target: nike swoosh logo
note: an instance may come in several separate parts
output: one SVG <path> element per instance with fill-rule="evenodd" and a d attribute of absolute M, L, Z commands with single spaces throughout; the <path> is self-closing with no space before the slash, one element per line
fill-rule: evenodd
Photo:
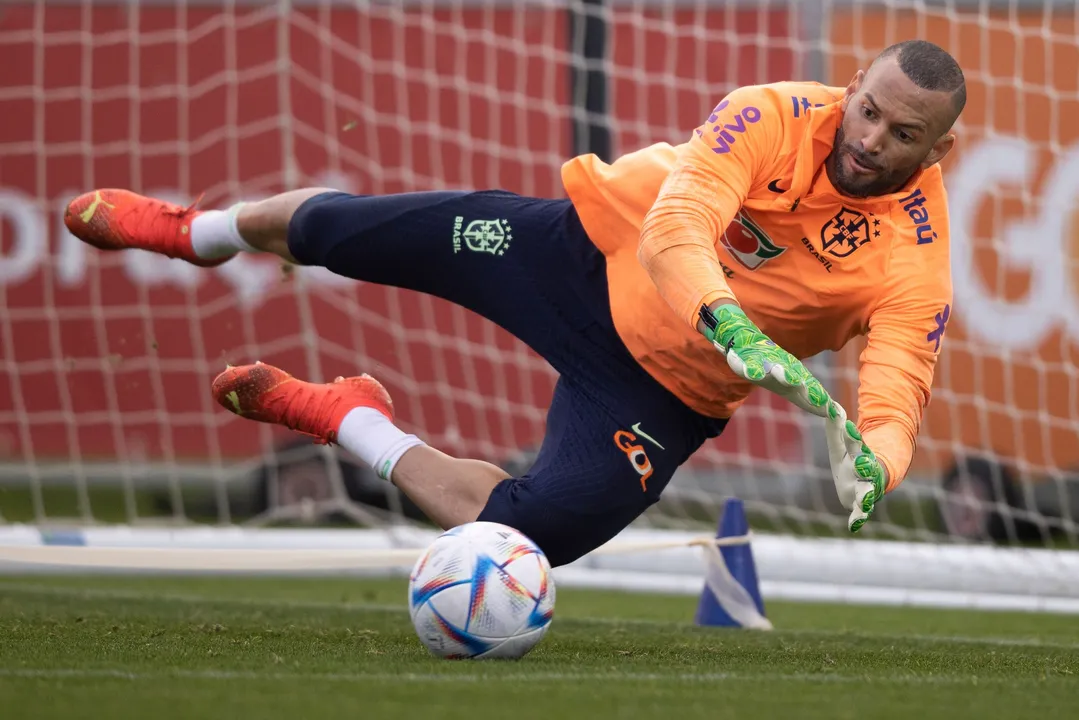
<path fill-rule="evenodd" d="M 782 194 L 788 191 L 779 187 L 780 179 L 775 179 L 770 182 L 767 187 L 771 191 L 778 194 Z"/>
<path fill-rule="evenodd" d="M 639 435 L 652 443 L 662 450 L 666 449 L 656 441 L 656 440 L 645 433 L 640 429 L 640 423 L 638 422 L 631 427 L 634 433 Z"/>

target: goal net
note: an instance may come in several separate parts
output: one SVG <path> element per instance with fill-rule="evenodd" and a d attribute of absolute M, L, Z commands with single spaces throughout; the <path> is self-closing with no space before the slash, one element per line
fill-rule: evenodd
<path fill-rule="evenodd" d="M 209 272 L 147 254 L 91 252 L 67 233 L 60 216 L 66 200 L 87 188 L 118 186 L 210 208 L 315 183 L 363 193 L 495 187 L 560 198 L 559 165 L 575 152 L 623 153 L 656 141 L 683 142 L 722 95 L 739 85 L 801 78 L 842 86 L 886 45 L 915 36 L 933 40 L 955 54 L 966 72 L 969 97 L 956 148 L 944 164 L 949 191 L 955 295 L 932 399 L 908 481 L 883 504 L 862 535 L 910 562 L 936 547 L 941 579 L 959 573 L 969 591 L 971 555 L 947 553 L 977 544 L 990 553 L 972 572 L 993 577 L 995 591 L 1023 593 L 1013 568 L 1042 567 L 1045 594 L 1079 595 L 1051 577 L 1079 537 L 1079 240 L 1073 203 L 1079 188 L 1078 10 L 1064 0 L 787 0 L 386 0 L 154 0 L 150 2 L 13 0 L 0 7 L 0 451 L 0 530 L 167 527 L 230 528 L 325 524 L 379 529 L 424 522 L 416 507 L 345 454 L 232 416 L 212 403 L 208 382 L 229 362 L 270 361 L 312 381 L 365 371 L 382 379 L 394 397 L 403 426 L 449 454 L 487 459 L 515 472 L 526 468 L 541 439 L 555 375 L 521 343 L 468 312 L 427 296 L 343 280 L 320 270 L 288 270 L 268 258 L 244 256 Z M 761 560 L 763 578 L 778 578 L 815 552 L 849 552 L 844 510 L 835 501 L 819 424 L 762 392 L 741 410 L 723 437 L 707 445 L 677 474 L 662 502 L 640 519 L 639 530 L 711 532 L 724 498 L 743 499 L 754 532 L 805 540 L 800 556 Z M 855 408 L 857 346 L 812 362 L 848 408 Z"/>

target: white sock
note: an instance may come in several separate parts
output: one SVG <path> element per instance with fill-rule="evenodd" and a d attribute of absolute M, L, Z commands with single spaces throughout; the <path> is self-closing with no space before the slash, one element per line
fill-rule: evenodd
<path fill-rule="evenodd" d="M 337 443 L 372 467 L 381 478 L 389 479 L 396 464 L 409 448 L 426 444 L 414 435 L 404 433 L 380 412 L 372 408 L 358 407 L 350 411 L 343 420 L 338 430 Z"/>
<path fill-rule="evenodd" d="M 197 216 L 191 223 L 191 240 L 194 253 L 200 258 L 208 260 L 228 257 L 239 252 L 257 252 L 257 250 L 248 244 L 239 233 L 237 226 L 237 214 L 244 203 L 237 203 L 225 211 L 217 210 L 206 211 Z"/>

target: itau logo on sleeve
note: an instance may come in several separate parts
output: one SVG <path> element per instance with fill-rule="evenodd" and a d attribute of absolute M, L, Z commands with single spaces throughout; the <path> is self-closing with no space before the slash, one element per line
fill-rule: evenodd
<path fill-rule="evenodd" d="M 764 231 L 748 214 L 745 210 L 740 210 L 721 237 L 721 242 L 730 254 L 742 265 L 751 270 L 755 270 L 769 260 L 781 255 L 787 249 L 775 245 Z"/>

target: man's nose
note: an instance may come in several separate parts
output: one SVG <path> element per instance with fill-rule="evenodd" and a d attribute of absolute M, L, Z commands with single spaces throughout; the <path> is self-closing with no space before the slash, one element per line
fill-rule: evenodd
<path fill-rule="evenodd" d="M 863 137 L 861 142 L 864 153 L 871 155 L 878 154 L 883 149 L 884 137 L 884 130 L 881 128 L 873 128 Z"/>

